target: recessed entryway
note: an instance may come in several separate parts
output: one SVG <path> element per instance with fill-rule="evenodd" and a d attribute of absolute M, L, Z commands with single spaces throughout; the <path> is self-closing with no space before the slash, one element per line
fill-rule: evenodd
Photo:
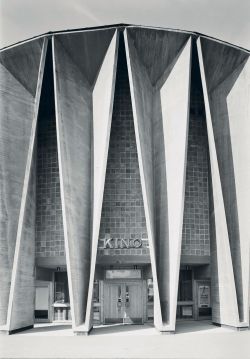
<path fill-rule="evenodd" d="M 143 298 L 143 280 L 126 281 L 122 282 L 122 281 L 105 280 L 104 283 L 104 324 L 116 323 L 131 324 L 144 324 L 144 314 L 145 306 Z"/>

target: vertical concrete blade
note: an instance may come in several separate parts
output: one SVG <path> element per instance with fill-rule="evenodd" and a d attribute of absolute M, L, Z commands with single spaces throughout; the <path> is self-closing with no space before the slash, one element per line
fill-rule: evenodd
<path fill-rule="evenodd" d="M 6 330 L 10 332 L 22 328 L 34 325 L 34 283 L 35 247 L 35 212 L 36 190 L 36 175 L 35 152 L 36 130 L 38 112 L 46 52 L 47 44 L 47 40 L 36 40 L 42 42 L 43 46 L 35 46 L 34 43 L 29 43 L 31 55 L 36 48 L 36 56 L 38 71 L 37 73 L 31 72 L 32 77 L 30 79 L 31 83 L 36 84 L 35 98 L 31 97 L 30 93 L 14 81 L 10 81 L 16 91 L 19 87 L 19 92 L 18 101 L 16 96 L 10 98 L 9 106 L 18 111 L 13 114 L 13 122 L 8 135 L 14 136 L 14 154 L 19 157 L 18 151 L 25 149 L 21 154 L 22 158 L 12 171 L 15 169 L 16 172 L 12 174 L 14 178 L 8 178 L 9 185 L 16 176 L 21 175 L 22 184 L 18 186 L 20 192 L 16 194 L 19 200 L 14 204 L 19 207 L 18 216 L 18 226 L 14 224 L 16 240 L 14 248 L 12 266 L 11 281 L 8 304 L 7 323 Z M 17 142 L 16 131 L 12 128 L 15 124 L 18 120 L 17 129 L 21 125 L 25 134 L 23 138 Z M 24 116 L 24 112 L 27 116 L 24 122 L 20 124 L 23 119 L 18 116 Z M 16 105 L 21 98 L 22 103 L 20 107 Z M 29 59 L 29 53 L 26 46 L 26 55 Z M 8 164 L 11 168 L 13 164 L 9 160 Z M 14 205 L 9 212 L 15 211 Z M 5 193 L 8 197 L 8 188 Z M 29 107 L 29 114 L 26 112 Z M 22 137 L 22 133 L 18 135 Z"/>
<path fill-rule="evenodd" d="M 92 109 L 91 92 L 83 74 L 77 66 L 72 62 L 71 58 L 57 37 L 53 39 L 55 95 L 56 107 L 56 118 L 59 170 L 61 194 L 66 255 L 69 289 L 73 328 L 83 323 L 85 319 L 88 287 L 89 286 L 90 258 L 91 216 L 92 211 L 91 206 L 91 191 L 92 173 L 91 165 Z"/>
<path fill-rule="evenodd" d="M 210 104 L 210 108 L 219 168 L 224 203 L 232 262 L 239 316 L 240 326 L 248 326 L 248 291 L 247 287 L 249 273 L 248 269 L 249 265 L 249 242 L 249 236 L 247 232 L 248 221 L 247 217 L 248 205 L 248 192 L 245 186 L 249 177 L 249 160 L 248 156 L 249 150 L 248 140 L 249 130 L 249 63 L 249 54 L 234 48 L 205 39 L 201 39 L 201 47 L 203 55 L 204 69 L 207 80 L 208 95 Z M 216 54 L 216 62 L 213 55 Z"/>
<path fill-rule="evenodd" d="M 250 184 L 250 110 L 250 61 L 249 57 L 246 63 L 240 73 L 236 70 L 238 77 L 228 95 L 227 96 L 227 103 L 232 152 L 232 156 L 234 168 L 235 187 L 236 193 L 236 201 L 238 213 L 239 241 L 241 243 L 236 247 L 239 252 L 240 260 L 235 266 L 239 276 L 238 281 L 242 281 L 241 286 L 238 290 L 238 302 L 241 324 L 243 326 L 249 326 L 249 263 L 250 255 L 249 248 L 250 242 L 249 229 L 250 197 L 249 182 Z"/>
<path fill-rule="evenodd" d="M 154 285 L 155 306 L 154 317 L 156 327 L 162 331 L 174 331 L 175 323 L 181 244 L 185 183 L 185 177 L 189 100 L 190 54 L 191 41 L 187 35 L 175 33 L 170 34 L 152 30 L 132 28 L 126 30 L 127 56 L 129 65 L 131 93 L 136 132 L 144 202 L 148 228 Z"/>
<path fill-rule="evenodd" d="M 179 276 L 181 248 L 183 217 L 186 171 L 187 143 L 188 134 L 189 112 L 190 74 L 191 38 L 190 38 L 179 56 L 170 73 L 167 79 L 160 90 L 162 112 L 163 130 L 165 149 L 166 173 L 167 192 L 168 224 L 169 248 L 167 254 L 161 245 L 161 241 L 158 242 L 160 255 L 159 272 L 158 276 L 162 307 L 162 312 L 170 312 L 164 324 L 169 326 L 173 330 L 175 329 L 177 298 Z M 168 283 L 169 289 L 164 291 L 160 286 L 164 286 L 166 272 L 162 270 L 167 260 L 169 267 Z M 163 308 L 164 305 L 170 308 Z"/>
<path fill-rule="evenodd" d="M 0 136 L 0 147 L 1 157 L 0 166 L 1 206 L 0 216 L 1 234 L 1 242 L 0 267 L 1 265 L 0 278 L 1 287 L 0 296 L 0 325 L 6 324 L 8 303 L 12 269 L 15 250 L 17 229 L 22 196 L 23 184 L 31 131 L 33 113 L 34 99 L 28 91 L 8 72 L 4 66 L 0 64 L 1 89 L 0 96 L 0 104 L 1 108 L 0 117 L 0 123 L 1 127 Z"/>
<path fill-rule="evenodd" d="M 33 156 L 29 176 L 25 207 L 22 220 L 22 225 L 20 237 L 17 237 L 15 261 L 14 262 L 12 279 L 10 295 L 10 301 L 9 306 L 8 328 L 9 332 L 22 328 L 33 326 L 34 322 L 34 312 L 35 284 L 34 270 L 35 266 L 35 224 L 36 188 L 36 169 L 35 146 L 33 149 Z"/>
<path fill-rule="evenodd" d="M 222 103 L 219 98 L 220 93 L 213 93 L 214 87 L 211 83 L 212 75 L 208 78 L 204 64 L 206 63 L 208 68 L 208 59 L 209 53 L 204 53 L 199 39 L 197 43 L 199 60 L 205 104 L 210 160 L 211 172 L 212 191 L 214 211 L 214 236 L 211 234 L 211 248 L 215 248 L 211 251 L 212 261 L 216 263 L 212 267 L 212 292 L 213 322 L 228 325 L 239 326 L 239 315 L 236 291 L 234 271 L 232 256 L 232 242 L 237 238 L 230 238 L 230 232 L 228 226 L 229 225 L 227 215 L 230 210 L 227 200 L 230 195 L 231 186 L 228 187 L 223 172 L 223 162 L 227 163 L 228 168 L 230 168 L 230 158 L 229 154 L 230 142 L 230 136 L 227 132 L 225 118 L 216 115 L 216 107 Z M 210 55 L 212 55 L 215 62 L 218 60 L 213 51 Z M 221 127 L 222 132 L 218 132 L 218 127 L 219 122 Z M 222 145 L 226 139 L 226 148 Z M 214 88 L 219 85 L 216 83 Z M 235 174 L 230 173 L 231 177 Z M 221 70 L 224 65 L 221 64 Z"/>
<path fill-rule="evenodd" d="M 56 109 L 57 133 L 59 164 L 65 245 L 71 307 L 72 311 L 72 324 L 74 330 L 85 331 L 88 292 L 90 287 L 90 267 L 92 262 L 94 266 L 94 255 L 92 251 L 95 246 L 93 240 L 93 219 L 97 225 L 99 201 L 96 197 L 100 196 L 101 184 L 104 178 L 100 178 L 99 189 L 94 184 L 94 172 L 99 170 L 98 159 L 94 162 L 97 149 L 94 142 L 97 118 L 100 114 L 96 107 L 96 94 L 92 95 L 93 87 L 98 93 L 102 76 L 106 76 L 105 71 L 101 69 L 102 63 L 115 31 L 115 29 L 92 32 L 86 32 L 75 34 L 58 35 L 54 37 L 53 42 Z M 108 98 L 102 97 L 104 116 L 103 129 L 106 128 L 106 136 L 110 135 L 108 131 L 109 120 L 105 117 L 110 110 L 110 103 L 107 102 L 111 95 L 110 88 L 112 81 L 109 77 L 103 90 L 107 92 Z M 107 136 L 103 144 L 103 150 L 107 143 Z M 106 66 L 110 71 L 109 60 Z M 90 312 L 87 319 L 90 323 Z M 97 76 L 101 70 L 100 77 Z"/>
<path fill-rule="evenodd" d="M 93 290 L 96 262 L 99 234 L 103 196 L 109 144 L 112 115 L 117 61 L 117 51 L 118 43 L 117 32 L 115 32 L 101 67 L 92 93 L 93 103 L 93 218 L 92 241 L 91 260 L 90 279 L 86 320 L 86 332 L 92 327 L 92 310 Z"/>
<path fill-rule="evenodd" d="M 153 88 L 147 73 L 145 69 L 140 62 L 139 58 L 126 30 L 125 29 L 124 36 L 127 62 L 128 66 L 129 79 L 133 113 L 135 133 L 141 182 L 146 221 L 150 251 L 151 263 L 154 286 L 154 320 L 156 327 L 160 329 L 162 325 L 162 321 L 159 295 L 157 274 L 156 270 L 154 224 L 154 205 L 153 170 L 153 154 L 152 131 L 153 97 Z"/>

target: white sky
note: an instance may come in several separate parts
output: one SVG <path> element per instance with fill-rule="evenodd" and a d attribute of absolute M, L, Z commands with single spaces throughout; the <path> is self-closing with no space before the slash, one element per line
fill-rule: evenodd
<path fill-rule="evenodd" d="M 250 0 L 0 0 L 0 48 L 45 32 L 75 28 L 122 23 L 167 27 L 200 32 L 229 42 L 250 49 Z"/>

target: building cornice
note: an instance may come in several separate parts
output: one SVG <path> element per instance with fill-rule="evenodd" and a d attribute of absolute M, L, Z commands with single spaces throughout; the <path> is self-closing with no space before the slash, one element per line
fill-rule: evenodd
<path fill-rule="evenodd" d="M 200 37 L 220 43 L 224 45 L 232 47 L 236 49 L 250 54 L 250 50 L 217 38 L 203 34 L 198 32 L 178 29 L 169 28 L 152 26 L 141 25 L 131 24 L 120 23 L 116 24 L 112 24 L 92 27 L 77 28 L 73 29 L 68 29 L 55 31 L 51 31 L 22 40 L 4 47 L 0 49 L 0 52 L 5 51 L 9 49 L 40 38 L 49 38 L 55 35 L 70 33 L 75 33 L 88 31 L 103 30 L 114 28 L 121 29 L 130 27 L 137 28 L 143 28 L 148 29 L 165 31 L 172 32 L 178 32 L 188 34 L 193 37 L 196 38 Z"/>

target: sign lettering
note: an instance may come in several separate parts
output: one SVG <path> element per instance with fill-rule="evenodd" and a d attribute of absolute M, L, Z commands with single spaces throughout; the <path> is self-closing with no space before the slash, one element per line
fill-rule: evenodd
<path fill-rule="evenodd" d="M 104 248 L 113 248 L 110 242 L 111 242 L 112 239 L 110 238 L 108 239 L 104 239 Z"/>
<path fill-rule="evenodd" d="M 99 240 L 103 242 L 103 246 L 98 247 L 104 249 L 115 249 L 134 248 L 138 248 L 142 247 L 142 240 L 138 238 L 134 239 L 114 238 L 104 238 Z"/>

